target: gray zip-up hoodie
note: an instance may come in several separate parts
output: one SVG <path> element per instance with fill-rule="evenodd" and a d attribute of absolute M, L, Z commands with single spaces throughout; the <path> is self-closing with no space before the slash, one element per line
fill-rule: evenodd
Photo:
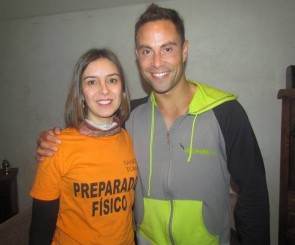
<path fill-rule="evenodd" d="M 139 171 L 139 176 L 136 189 L 135 212 L 135 219 L 138 245 L 151 244 L 166 245 L 170 244 L 193 245 L 229 244 L 230 220 L 230 177 L 232 177 L 239 186 L 239 197 L 236 207 L 236 224 L 243 244 L 269 244 L 269 207 L 264 165 L 256 139 L 246 114 L 234 95 L 216 89 L 194 81 L 189 81 L 197 84 L 196 92 L 187 112 L 176 120 L 168 133 L 152 93 L 148 102 L 136 108 L 132 113 L 126 125 L 127 129 L 133 140 Z"/>

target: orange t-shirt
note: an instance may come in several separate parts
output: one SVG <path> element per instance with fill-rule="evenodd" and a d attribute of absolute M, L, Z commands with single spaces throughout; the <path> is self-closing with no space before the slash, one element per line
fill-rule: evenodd
<path fill-rule="evenodd" d="M 124 128 L 120 133 L 111 136 L 99 137 L 94 137 L 82 135 L 75 129 L 65 129 L 59 137 L 62 142 L 57 151 L 52 158 L 47 158 L 41 163 L 39 163 L 34 183 L 31 192 L 31 196 L 37 199 L 44 200 L 51 200 L 60 199 L 60 205 L 56 228 L 52 244 L 73 245 L 77 244 L 130 245 L 134 245 L 134 237 L 132 215 L 132 208 L 134 201 L 134 191 L 137 178 L 137 164 L 135 158 L 131 141 Z"/>

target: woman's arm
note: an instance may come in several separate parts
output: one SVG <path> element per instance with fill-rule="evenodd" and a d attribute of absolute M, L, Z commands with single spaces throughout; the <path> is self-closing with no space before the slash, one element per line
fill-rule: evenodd
<path fill-rule="evenodd" d="M 29 244 L 32 245 L 50 245 L 52 241 L 54 233 L 56 226 L 56 222 L 59 209 L 59 198 L 51 201 L 46 201 L 40 200 L 33 198 L 32 216 L 29 237 Z"/>

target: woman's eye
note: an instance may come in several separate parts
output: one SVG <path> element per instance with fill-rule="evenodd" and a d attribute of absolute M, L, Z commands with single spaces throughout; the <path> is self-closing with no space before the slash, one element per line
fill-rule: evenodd
<path fill-rule="evenodd" d="M 117 81 L 117 79 L 115 78 L 110 78 L 109 81 L 109 83 L 116 83 Z"/>
<path fill-rule="evenodd" d="M 94 85 L 95 84 L 95 80 L 88 80 L 87 83 L 89 85 Z"/>
<path fill-rule="evenodd" d="M 116 83 L 121 82 L 121 78 L 118 74 L 118 76 L 110 77 L 109 79 L 109 83 Z"/>

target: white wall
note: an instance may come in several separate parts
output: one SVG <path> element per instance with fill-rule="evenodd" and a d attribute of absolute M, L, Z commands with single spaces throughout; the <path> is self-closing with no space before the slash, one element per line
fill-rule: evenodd
<path fill-rule="evenodd" d="M 37 135 L 40 131 L 58 125 L 63 126 L 63 117 L 64 105 L 69 79 L 75 62 L 82 53 L 92 47 L 109 47 L 117 53 L 124 66 L 128 80 L 132 98 L 138 98 L 145 95 L 140 83 L 133 50 L 133 32 L 135 20 L 146 6 L 141 4 L 132 6 L 18 20 L 0 22 L 0 110 L 1 114 L 0 125 L 0 161 L 7 158 L 13 166 L 19 168 L 18 182 L 20 210 L 32 205 L 28 194 L 34 177 L 35 165 L 34 155 Z M 279 179 L 280 131 L 281 101 L 276 98 L 278 90 L 285 87 L 285 72 L 288 65 L 295 64 L 295 34 L 294 30 L 295 16 L 295 2 L 291 0 L 264 0 L 254 1 L 232 0 L 178 0 L 176 1 L 165 1 L 160 5 L 177 9 L 184 18 L 186 26 L 186 36 L 190 43 L 190 52 L 187 68 L 187 77 L 236 93 L 247 112 L 259 142 L 265 163 L 270 199 L 272 244 L 277 244 Z"/>

